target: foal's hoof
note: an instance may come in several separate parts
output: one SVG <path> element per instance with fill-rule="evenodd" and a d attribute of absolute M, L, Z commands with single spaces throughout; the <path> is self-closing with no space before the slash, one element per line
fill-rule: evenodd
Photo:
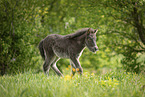
<path fill-rule="evenodd" d="M 81 76 L 83 72 L 83 69 L 81 68 L 76 68 L 76 70 Z"/>

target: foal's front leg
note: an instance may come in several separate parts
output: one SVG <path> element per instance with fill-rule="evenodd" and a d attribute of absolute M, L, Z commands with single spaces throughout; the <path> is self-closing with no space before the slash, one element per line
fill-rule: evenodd
<path fill-rule="evenodd" d="M 78 58 L 71 58 L 71 61 L 75 64 L 76 70 L 81 76 L 83 72 L 83 70 L 81 66 Z"/>
<path fill-rule="evenodd" d="M 70 59 L 70 62 L 72 74 L 71 76 L 74 76 L 76 72 L 76 67 Z"/>

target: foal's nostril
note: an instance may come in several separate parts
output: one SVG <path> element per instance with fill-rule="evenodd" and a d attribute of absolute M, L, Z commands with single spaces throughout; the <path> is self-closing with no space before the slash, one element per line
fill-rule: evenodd
<path fill-rule="evenodd" d="M 95 52 L 97 49 L 98 48 L 95 48 Z"/>

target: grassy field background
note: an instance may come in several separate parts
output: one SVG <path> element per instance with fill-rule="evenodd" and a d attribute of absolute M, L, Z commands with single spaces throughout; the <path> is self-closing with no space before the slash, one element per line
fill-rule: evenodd
<path fill-rule="evenodd" d="M 50 75 L 48 78 L 43 72 L 37 73 L 35 73 L 31 71 L 20 74 L 22 73 L 13 76 L 9 76 L 7 75 L 0 77 L 0 97 L 49 97 L 145 97 L 145 88 L 144 90 L 145 84 L 145 77 L 143 74 L 127 73 L 124 71 L 113 71 L 106 73 L 102 75 L 97 75 L 93 73 L 90 73 L 84 72 L 83 76 L 79 76 L 77 73 L 72 79 L 68 74 L 64 74 L 64 78 L 58 77 L 55 75 Z"/>

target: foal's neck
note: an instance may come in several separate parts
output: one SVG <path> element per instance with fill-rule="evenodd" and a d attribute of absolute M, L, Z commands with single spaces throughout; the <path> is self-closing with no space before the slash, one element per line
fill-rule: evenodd
<path fill-rule="evenodd" d="M 88 33 L 85 33 L 77 38 L 80 40 L 85 39 L 87 34 Z"/>
<path fill-rule="evenodd" d="M 84 33 L 84 34 L 78 37 L 77 38 L 78 41 L 82 43 L 81 44 L 85 45 L 85 41 L 87 33 Z"/>

